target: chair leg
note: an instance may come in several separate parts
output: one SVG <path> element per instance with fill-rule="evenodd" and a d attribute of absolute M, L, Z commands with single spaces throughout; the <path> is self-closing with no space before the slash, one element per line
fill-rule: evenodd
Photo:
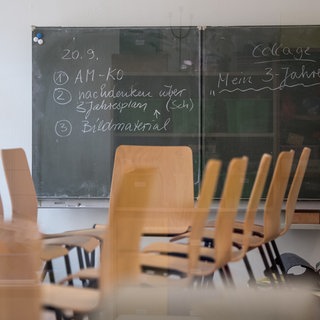
<path fill-rule="evenodd" d="M 198 276 L 194 277 L 194 283 L 196 287 L 204 288 L 208 288 L 215 287 L 214 282 L 214 273 L 212 273 L 212 274 L 204 276 Z"/>
<path fill-rule="evenodd" d="M 235 285 L 230 269 L 228 264 L 226 265 L 225 265 L 223 269 L 224 269 L 224 274 L 225 272 L 227 282 L 229 287 L 235 287 Z"/>
<path fill-rule="evenodd" d="M 269 243 L 265 243 L 265 245 L 271 264 L 271 270 L 272 272 L 276 277 L 278 281 L 278 285 L 279 284 L 284 281 L 283 280 L 279 271 L 278 266 L 275 259 L 273 254 Z"/>
<path fill-rule="evenodd" d="M 93 267 L 92 261 L 90 257 L 90 254 L 88 252 L 84 251 L 84 255 L 87 267 Z"/>
<path fill-rule="evenodd" d="M 55 319 L 58 320 L 64 320 L 65 318 L 62 312 L 61 311 L 61 310 L 55 308 L 49 307 L 44 307 L 44 309 L 52 312 L 55 314 Z"/>
<path fill-rule="evenodd" d="M 72 273 L 70 259 L 68 255 L 65 255 L 64 258 L 65 262 L 66 270 L 67 275 L 71 275 Z M 73 285 L 73 280 L 71 279 L 68 281 L 69 285 Z"/>
<path fill-rule="evenodd" d="M 94 267 L 95 265 L 95 250 L 94 250 L 90 253 L 87 252 L 79 247 L 77 247 L 77 252 L 79 265 L 80 269 L 86 268 L 85 267 L 86 264 L 86 267 Z M 83 258 L 84 256 L 84 260 Z"/>
<path fill-rule="evenodd" d="M 256 281 L 252 268 L 248 259 L 247 255 L 246 255 L 243 257 L 243 261 L 245 265 L 249 276 L 249 279 L 248 283 L 250 287 L 256 287 Z"/>
<path fill-rule="evenodd" d="M 50 283 L 55 283 L 55 278 L 53 270 L 53 265 L 51 260 L 47 261 L 46 262 L 43 269 L 42 274 L 42 278 L 41 276 L 42 281 L 44 280 L 47 274 L 48 274 Z"/>
<path fill-rule="evenodd" d="M 79 247 L 77 247 L 76 250 L 77 250 L 77 254 L 78 258 L 79 266 L 80 269 L 84 269 L 85 268 L 84 263 L 82 252 L 82 249 Z"/>
<path fill-rule="evenodd" d="M 224 269 L 222 268 L 221 268 L 218 270 L 223 283 L 225 286 L 228 286 L 228 281 L 227 276 Z"/>
<path fill-rule="evenodd" d="M 91 267 L 95 267 L 95 251 L 94 249 L 91 253 Z"/>
<path fill-rule="evenodd" d="M 258 248 L 259 252 L 264 264 L 265 268 L 265 275 L 269 278 L 270 282 L 274 285 L 275 284 L 275 280 L 272 273 L 271 269 L 268 263 L 267 258 L 264 251 L 262 246 L 259 246 Z"/>
<path fill-rule="evenodd" d="M 283 275 L 285 278 L 286 273 L 285 268 L 282 261 L 279 250 L 278 249 L 277 245 L 275 240 L 272 240 L 271 243 L 273 249 L 275 253 L 276 259 L 276 263 L 278 264 Z"/>

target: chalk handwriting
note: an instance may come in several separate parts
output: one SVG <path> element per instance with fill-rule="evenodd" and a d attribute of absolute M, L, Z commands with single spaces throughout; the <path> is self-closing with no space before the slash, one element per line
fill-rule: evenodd
<path fill-rule="evenodd" d="M 171 120 L 172 119 L 168 118 L 161 124 L 153 120 L 150 122 L 146 122 L 138 120 L 134 120 L 131 122 L 114 122 L 114 120 L 107 121 L 103 119 L 97 118 L 95 121 L 91 122 L 87 120 L 82 120 L 82 129 L 81 131 L 85 134 L 91 133 L 91 134 L 99 132 L 108 132 L 112 131 L 117 132 L 144 132 L 157 131 L 159 132 L 164 131 L 168 131 L 168 126 Z"/>
<path fill-rule="evenodd" d="M 88 69 L 90 68 L 84 69 L 79 69 L 76 74 L 74 82 L 75 84 L 79 83 L 83 83 L 94 82 L 98 79 L 102 79 L 104 81 L 108 82 L 109 80 L 112 81 L 119 81 L 123 79 L 124 75 L 124 74 L 123 70 L 119 69 L 113 69 L 109 67 L 106 71 L 106 73 L 105 74 L 99 73 L 97 74 L 95 69 Z"/>
<path fill-rule="evenodd" d="M 98 91 L 94 90 L 91 90 L 79 91 L 78 98 L 80 100 L 88 100 L 100 98 L 150 98 L 152 97 L 152 93 L 148 90 L 142 90 L 135 88 L 134 88 L 133 84 L 131 87 L 126 90 L 122 89 L 117 89 L 115 85 L 110 89 L 108 89 L 106 83 L 103 83 L 100 87 Z"/>
<path fill-rule="evenodd" d="M 304 47 L 290 48 L 280 43 L 276 42 L 270 45 L 263 44 L 259 44 L 254 47 L 252 51 L 252 56 L 255 58 L 273 58 L 275 57 L 279 59 L 279 60 L 284 58 L 288 59 L 299 60 L 301 61 L 305 59 L 309 60 L 310 53 L 310 49 L 309 47 L 303 48 Z"/>
<path fill-rule="evenodd" d="M 72 100 L 72 96 L 70 91 L 64 88 L 55 88 L 53 92 L 53 99 L 57 104 L 61 105 L 65 105 L 71 102 Z"/>
<path fill-rule="evenodd" d="M 76 69 L 73 75 L 61 69 L 53 73 L 52 79 L 56 87 L 53 92 L 53 100 L 59 105 L 68 105 L 70 110 L 79 114 L 80 118 L 80 131 L 84 134 L 92 134 L 112 132 L 138 133 L 147 132 L 168 132 L 171 128 L 171 111 L 190 112 L 196 107 L 188 88 L 180 87 L 173 83 L 167 83 L 157 86 L 151 80 L 146 82 L 131 76 L 127 77 L 124 70 L 107 66 L 98 68 L 94 63 L 86 64 L 82 68 Z M 86 59 L 91 60 L 98 59 L 93 48 L 82 51 L 75 49 L 64 49 L 61 56 L 62 60 L 72 63 Z M 56 123 L 55 134 L 60 137 L 68 137 L 72 130 L 72 123 L 66 120 L 62 120 Z M 120 114 L 125 114 L 130 116 L 123 120 Z M 148 114 L 151 119 L 145 120 Z M 163 111 L 167 112 L 167 116 L 163 115 Z"/>
<path fill-rule="evenodd" d="M 223 87 L 227 87 L 230 85 L 235 86 L 243 84 L 251 84 L 253 83 L 252 76 L 250 75 L 232 76 L 228 73 L 224 74 L 219 73 L 217 87 L 219 88 L 223 86 Z"/>
<path fill-rule="evenodd" d="M 173 87 L 175 86 L 171 84 L 169 85 L 163 85 L 163 86 L 159 91 L 159 97 L 166 98 L 168 98 L 165 104 L 166 109 L 169 113 L 171 111 L 169 110 L 184 109 L 190 111 L 192 111 L 194 107 L 194 104 L 191 98 L 186 97 L 187 93 L 188 93 L 187 89 L 184 88 L 180 89 Z"/>
<path fill-rule="evenodd" d="M 265 90 L 273 91 L 282 90 L 285 88 L 300 87 L 311 87 L 320 85 L 320 68 L 308 70 L 305 64 L 303 64 L 299 67 L 295 66 L 296 67 L 284 66 L 276 71 L 272 68 L 265 68 L 264 72 L 259 77 L 250 75 L 241 77 L 236 76 L 232 76 L 228 73 L 225 74 L 219 73 L 217 81 L 217 90 L 209 89 L 209 94 L 213 96 L 217 93 L 234 92 L 241 92 L 254 91 L 259 92 Z M 265 85 L 261 85 L 262 81 Z"/>
<path fill-rule="evenodd" d="M 90 48 L 85 51 L 84 50 L 83 56 L 80 51 L 76 49 L 73 50 L 66 48 L 62 50 L 64 51 L 63 52 L 61 58 L 63 60 L 70 60 L 72 61 L 81 60 L 84 58 L 88 59 L 89 60 L 95 59 L 98 60 L 98 57 L 96 57 L 94 49 Z"/>
<path fill-rule="evenodd" d="M 66 137 L 70 135 L 72 131 L 72 125 L 70 121 L 68 120 L 60 120 L 56 122 L 55 129 L 55 133 L 60 137 Z"/>
<path fill-rule="evenodd" d="M 141 102 L 132 100 L 126 101 L 109 101 L 107 102 L 104 98 L 102 101 L 98 103 L 94 103 L 91 99 L 91 101 L 80 101 L 78 105 L 76 107 L 76 111 L 84 114 L 85 119 L 88 119 L 92 112 L 101 111 L 119 111 L 119 113 L 123 113 L 121 112 L 126 109 L 128 110 L 133 109 L 140 109 L 144 111 L 146 111 L 148 104 L 145 102 Z"/>

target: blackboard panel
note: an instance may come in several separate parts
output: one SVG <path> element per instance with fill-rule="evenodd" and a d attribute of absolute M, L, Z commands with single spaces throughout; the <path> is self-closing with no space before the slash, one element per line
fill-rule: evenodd
<path fill-rule="evenodd" d="M 200 162 L 200 106 L 199 81 L 200 77 L 199 56 L 200 31 L 194 27 L 168 28 L 71 28 L 37 27 L 32 31 L 32 39 L 41 32 L 43 44 L 33 40 L 33 165 L 33 176 L 39 198 L 105 198 L 109 195 L 114 153 L 117 146 L 125 141 L 128 144 L 158 144 L 189 145 L 193 147 L 196 164 Z M 195 178 L 199 176 L 199 168 L 195 165 Z"/>
<path fill-rule="evenodd" d="M 33 174 L 39 198 L 107 198 L 109 194 L 114 152 L 118 144 L 173 145 L 189 145 L 193 148 L 196 189 L 205 163 L 211 157 L 222 159 L 225 169 L 231 157 L 249 155 L 249 168 L 243 197 L 248 198 L 260 157 L 263 152 L 271 153 L 275 159 L 281 150 L 295 149 L 298 158 L 304 145 L 312 149 L 311 157 L 300 194 L 300 199 L 319 199 L 320 175 L 320 26 L 242 26 L 238 27 L 208 27 L 199 29 L 195 27 L 107 28 L 70 28 L 38 27 L 33 30 L 33 38 L 39 33 L 43 34 L 43 44 L 33 41 Z M 218 191 L 222 189 L 224 173 L 222 173 Z"/>
<path fill-rule="evenodd" d="M 205 149 L 203 163 L 213 155 L 228 161 L 231 157 L 244 154 L 249 155 L 250 163 L 245 188 L 245 195 L 248 196 L 262 152 L 269 152 L 276 158 L 281 150 L 295 149 L 297 160 L 304 145 L 312 149 L 311 158 L 300 194 L 301 199 L 319 198 L 320 182 L 320 148 L 320 26 L 268 26 L 253 27 L 210 27 L 205 29 L 203 35 L 203 92 L 204 120 L 203 124 Z"/>

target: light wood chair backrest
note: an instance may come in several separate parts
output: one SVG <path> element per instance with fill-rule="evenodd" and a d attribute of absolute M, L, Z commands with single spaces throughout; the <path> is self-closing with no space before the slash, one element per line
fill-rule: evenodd
<path fill-rule="evenodd" d="M 274 170 L 270 184 L 268 190 L 265 202 L 264 211 L 264 233 L 263 242 L 269 242 L 275 239 L 279 236 L 281 223 L 281 213 L 282 207 L 284 200 L 285 194 L 288 184 L 294 156 L 294 151 L 284 151 L 279 153 Z"/>
<path fill-rule="evenodd" d="M 308 163 L 310 157 L 311 149 L 307 147 L 304 147 L 300 156 L 299 161 L 297 165 L 293 179 L 291 183 L 286 203 L 285 216 L 285 224 L 279 235 L 282 235 L 287 232 L 290 227 L 292 223 L 294 213 L 299 193 L 305 174 Z"/>
<path fill-rule="evenodd" d="M 35 320 L 40 319 L 40 272 L 41 268 L 40 251 L 40 235 L 36 225 L 29 221 L 21 221 L 16 219 L 15 221 L 0 222 L 0 319 L 18 319 Z"/>
<path fill-rule="evenodd" d="M 28 163 L 25 152 L 22 148 L 16 148 L 12 149 L 5 149 L 1 150 L 2 161 L 12 206 L 12 220 L 17 218 L 37 222 L 37 211 L 38 205 L 36 193 Z"/>
<path fill-rule="evenodd" d="M 3 221 L 4 219 L 4 212 L 2 200 L 0 195 L 0 221 Z"/>
<path fill-rule="evenodd" d="M 145 167 L 147 168 L 135 168 L 122 173 L 121 179 L 117 181 L 117 189 L 113 191 L 112 197 L 110 198 L 109 221 L 106 231 L 102 247 L 100 273 L 100 288 L 102 291 L 102 297 L 104 301 L 105 297 L 121 286 L 126 286 L 138 283 L 140 272 L 140 262 L 139 258 L 140 250 L 140 243 L 145 217 L 151 205 L 151 201 L 156 191 L 155 184 L 159 168 Z"/>
<path fill-rule="evenodd" d="M 232 254 L 232 236 L 235 218 L 237 214 L 247 168 L 248 158 L 244 156 L 245 157 L 231 159 L 228 166 L 227 173 L 224 183 L 216 218 L 216 225 L 214 237 L 215 241 L 214 245 L 215 265 L 216 270 L 223 267 L 230 262 Z"/>
<path fill-rule="evenodd" d="M 154 194 L 152 200 L 153 207 L 146 219 L 144 230 L 144 234 L 167 234 L 171 235 L 185 232 L 192 223 L 193 213 L 184 211 L 185 209 L 194 207 L 194 189 L 193 166 L 192 149 L 186 146 L 146 146 L 120 145 L 116 151 L 112 179 L 111 193 L 110 199 L 114 193 L 117 193 L 118 181 L 126 171 L 132 170 L 137 167 L 152 167 L 157 169 L 156 185 L 158 189 Z"/>
<path fill-rule="evenodd" d="M 189 274 L 192 275 L 194 270 L 196 270 L 198 264 L 201 244 L 204 227 L 210 212 L 211 204 L 213 200 L 216 189 L 217 184 L 219 177 L 221 166 L 221 161 L 212 159 L 207 161 L 205 169 L 203 175 L 199 192 L 199 196 L 196 202 L 195 209 L 195 213 L 190 233 L 189 242 L 188 254 L 189 260 Z"/>
<path fill-rule="evenodd" d="M 247 204 L 246 211 L 244 219 L 243 230 L 244 237 L 243 238 L 243 243 L 241 247 L 242 254 L 244 255 L 247 251 L 249 247 L 249 240 L 252 233 L 252 229 L 255 221 L 256 215 L 266 183 L 272 159 L 272 156 L 268 154 L 263 154 L 260 160 L 259 166 L 255 178 L 254 183 L 251 190 L 249 199 Z M 238 259 L 242 258 L 239 254 Z"/>

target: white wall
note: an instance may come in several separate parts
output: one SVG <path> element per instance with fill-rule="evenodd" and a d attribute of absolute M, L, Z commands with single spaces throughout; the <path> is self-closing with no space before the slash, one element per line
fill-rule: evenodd
<path fill-rule="evenodd" d="M 19 0 L 9 1 L 1 0 L 0 21 L 1 38 L 0 61 L 0 148 L 23 147 L 26 151 L 31 165 L 32 136 L 31 79 L 32 68 L 31 63 L 31 26 L 139 26 L 182 25 L 210 26 L 219 25 L 258 25 L 319 24 L 320 0 L 270 0 L 266 1 L 248 0 L 239 1 L 235 0 L 164 0 L 160 1 L 144 0 L 82 0 L 57 0 L 53 1 L 39 0 Z M 70 210 L 58 211 L 54 209 L 40 209 L 39 224 L 42 230 L 46 232 L 89 226 L 96 222 L 104 222 L 106 217 L 105 210 Z M 6 216 L 10 216 L 10 206 L 2 170 L 0 170 L 0 189 L 4 204 Z M 307 257 L 314 261 L 320 257 L 320 253 L 305 248 Z M 319 232 L 312 232 L 313 237 L 319 242 Z M 285 242 L 282 242 L 282 248 L 285 249 Z"/>

